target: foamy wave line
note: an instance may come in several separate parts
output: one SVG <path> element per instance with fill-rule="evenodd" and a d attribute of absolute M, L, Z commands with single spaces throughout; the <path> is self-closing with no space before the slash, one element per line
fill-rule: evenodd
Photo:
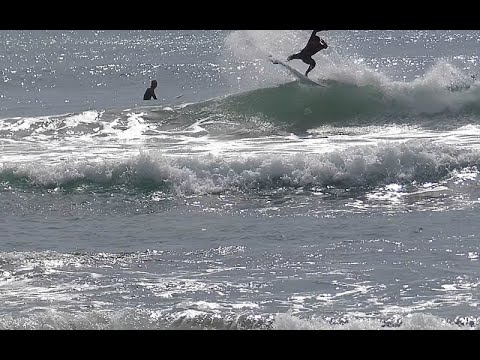
<path fill-rule="evenodd" d="M 96 162 L 78 161 L 65 161 L 63 165 L 48 166 L 40 164 L 0 164 L 0 185 L 20 183 L 49 188 L 82 188 L 85 184 L 104 187 L 119 186 L 172 192 L 177 195 L 204 194 L 238 190 L 242 191 L 283 188 L 311 188 L 331 186 L 341 188 L 382 186 L 393 183 L 403 184 L 433 182 L 448 178 L 451 174 L 470 167 L 475 169 L 480 161 L 480 154 L 476 151 L 418 141 L 408 143 L 370 147 L 362 146 L 324 154 L 264 155 L 224 157 L 209 156 L 173 158 L 156 153 L 143 153 L 123 161 L 108 160 Z"/>
<path fill-rule="evenodd" d="M 480 318 L 458 316 L 451 320 L 442 318 L 429 314 L 419 313 L 411 314 L 404 316 L 395 316 L 387 319 L 383 319 L 372 317 L 366 318 L 350 317 L 352 316 L 302 319 L 289 313 L 277 315 L 271 328 L 278 330 L 383 330 L 387 329 L 410 330 L 465 330 L 474 328 L 478 329 L 480 325 Z"/>
<path fill-rule="evenodd" d="M 397 316 L 385 319 L 372 317 L 366 318 L 353 317 L 348 315 L 337 317 L 321 317 L 301 318 L 290 313 L 281 314 L 223 313 L 210 313 L 193 310 L 186 310 L 173 313 L 169 310 L 140 310 L 136 309 L 112 310 L 93 310 L 86 305 L 85 310 L 67 311 L 49 309 L 36 313 L 25 315 L 0 315 L 0 329 L 7 330 L 64 330 L 95 329 L 99 330 L 126 329 L 190 329 L 213 330 L 461 330 L 480 329 L 480 318 L 458 316 L 451 320 L 429 314 L 419 313 L 412 314 L 401 317 Z"/>

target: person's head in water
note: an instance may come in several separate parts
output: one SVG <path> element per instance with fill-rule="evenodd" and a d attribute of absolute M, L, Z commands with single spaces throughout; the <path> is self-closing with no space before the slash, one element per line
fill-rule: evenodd
<path fill-rule="evenodd" d="M 156 100 L 157 100 L 157 98 L 154 91 L 157 86 L 157 81 L 152 79 L 150 88 L 147 88 L 147 89 L 144 95 L 144 100 L 151 100 L 152 98 Z"/>

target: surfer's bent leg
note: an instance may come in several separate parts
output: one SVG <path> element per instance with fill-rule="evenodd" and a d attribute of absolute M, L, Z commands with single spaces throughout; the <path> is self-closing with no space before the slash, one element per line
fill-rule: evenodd
<path fill-rule="evenodd" d="M 287 57 L 287 61 L 290 61 L 294 59 L 302 59 L 302 54 L 300 53 L 296 53 L 298 54 L 294 54 Z"/>
<path fill-rule="evenodd" d="M 308 77 L 308 73 L 314 69 L 316 65 L 316 62 L 312 59 L 314 58 L 308 57 L 310 58 L 302 58 L 302 61 L 307 64 L 309 64 L 309 67 L 304 75 Z"/>

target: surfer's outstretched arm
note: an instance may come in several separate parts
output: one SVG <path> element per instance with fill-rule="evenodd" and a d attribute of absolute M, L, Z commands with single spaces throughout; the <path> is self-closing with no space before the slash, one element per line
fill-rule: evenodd
<path fill-rule="evenodd" d="M 311 35 L 310 39 L 314 37 L 318 32 L 323 31 L 327 31 L 325 30 L 313 30 L 312 34 Z"/>
<path fill-rule="evenodd" d="M 312 41 L 312 40 L 316 35 L 317 31 L 318 32 L 322 30 L 313 30 L 313 31 L 310 37 L 308 42 Z"/>

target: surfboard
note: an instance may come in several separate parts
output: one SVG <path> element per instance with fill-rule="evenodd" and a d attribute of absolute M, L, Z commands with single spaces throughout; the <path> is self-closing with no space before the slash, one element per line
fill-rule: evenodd
<path fill-rule="evenodd" d="M 302 83 L 314 86 L 327 87 L 324 85 L 316 82 L 312 80 L 306 76 L 290 66 L 281 60 L 274 58 L 271 54 L 268 58 L 273 64 L 277 64 L 282 66 L 286 69 Z"/>

